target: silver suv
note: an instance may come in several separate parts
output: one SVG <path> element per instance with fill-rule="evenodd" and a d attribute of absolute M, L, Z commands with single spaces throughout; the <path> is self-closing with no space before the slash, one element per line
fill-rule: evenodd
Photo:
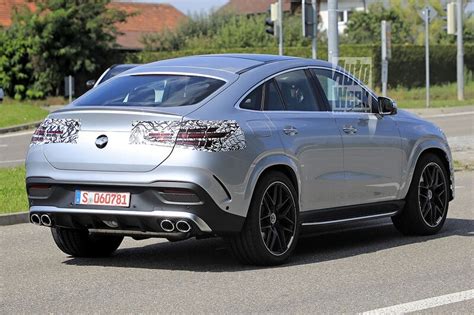
<path fill-rule="evenodd" d="M 345 70 L 326 62 L 290 57 L 233 54 L 200 56 L 172 59 L 135 67 L 94 88 L 65 108 L 49 115 L 34 133 L 26 161 L 27 171 L 26 181 L 32 223 L 51 228 L 54 240 L 61 250 L 72 256 L 97 256 L 110 254 L 118 248 L 124 236 L 136 238 L 161 237 L 171 240 L 220 236 L 228 240 L 233 254 L 244 263 L 264 265 L 280 264 L 286 261 L 295 248 L 299 235 L 311 226 L 391 216 L 395 227 L 405 234 L 427 235 L 439 232 L 446 218 L 449 202 L 454 196 L 453 170 L 450 151 L 444 133 L 436 126 L 396 107 L 392 100 L 378 96 Z"/>

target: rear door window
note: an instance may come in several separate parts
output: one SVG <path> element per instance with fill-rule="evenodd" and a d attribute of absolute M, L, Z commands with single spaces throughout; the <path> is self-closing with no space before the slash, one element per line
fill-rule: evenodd
<path fill-rule="evenodd" d="M 192 105 L 199 103 L 225 84 L 225 81 L 208 77 L 181 75 L 131 75 L 116 78 L 100 85 L 76 100 L 73 104 L 75 106 L 133 106 L 156 107 L 168 107 Z"/>
<path fill-rule="evenodd" d="M 285 110 L 285 108 L 275 82 L 272 80 L 266 84 L 266 97 L 264 109 L 268 111 L 281 111 Z"/>
<path fill-rule="evenodd" d="M 275 81 L 278 86 L 285 105 L 286 105 L 286 110 L 291 111 L 317 111 L 321 110 L 314 93 L 313 87 L 309 78 L 304 70 L 297 70 L 295 71 L 287 72 L 275 77 Z"/>

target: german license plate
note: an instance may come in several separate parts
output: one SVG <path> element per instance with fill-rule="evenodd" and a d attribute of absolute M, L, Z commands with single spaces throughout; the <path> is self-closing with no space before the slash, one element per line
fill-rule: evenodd
<path fill-rule="evenodd" d="M 130 192 L 99 192 L 89 191 L 75 190 L 75 204 L 82 205 L 91 205 L 108 206 L 125 207 L 129 207 L 130 203 Z"/>

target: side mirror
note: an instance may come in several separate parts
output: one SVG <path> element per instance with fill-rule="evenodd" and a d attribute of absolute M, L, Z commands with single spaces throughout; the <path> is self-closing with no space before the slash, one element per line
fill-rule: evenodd
<path fill-rule="evenodd" d="M 0 102 L 2 102 L 4 98 L 4 92 L 2 88 L 0 88 Z"/>
<path fill-rule="evenodd" d="M 395 115 L 397 112 L 397 107 L 396 102 L 389 98 L 380 96 L 382 97 L 378 97 L 379 110 L 379 114 L 384 115 Z"/>
<path fill-rule="evenodd" d="M 86 83 L 86 87 L 89 89 L 93 88 L 96 82 L 96 80 L 88 80 Z"/>

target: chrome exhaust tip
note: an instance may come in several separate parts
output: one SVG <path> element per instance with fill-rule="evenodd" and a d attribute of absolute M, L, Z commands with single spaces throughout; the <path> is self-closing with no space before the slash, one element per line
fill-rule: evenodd
<path fill-rule="evenodd" d="M 50 215 L 44 214 L 42 215 L 41 216 L 41 224 L 45 226 L 50 227 L 52 225 L 52 221 L 50 217 L 48 216 Z"/>
<path fill-rule="evenodd" d="M 171 221 L 166 219 L 161 221 L 160 226 L 161 227 L 163 231 L 168 232 L 172 232 L 175 228 L 174 223 Z"/>
<path fill-rule="evenodd" d="M 37 214 L 32 214 L 30 217 L 31 224 L 32 223 L 36 225 L 41 225 L 41 220 L 39 215 Z"/>
<path fill-rule="evenodd" d="M 191 227 L 189 223 L 185 221 L 181 220 L 176 223 L 176 228 L 179 232 L 186 233 L 190 231 L 191 229 Z"/>

